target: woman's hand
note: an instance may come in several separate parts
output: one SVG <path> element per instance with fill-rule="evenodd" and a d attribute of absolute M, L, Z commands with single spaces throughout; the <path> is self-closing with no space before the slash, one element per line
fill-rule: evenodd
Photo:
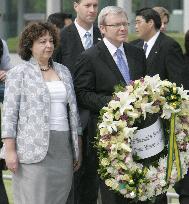
<path fill-rule="evenodd" d="M 3 141 L 5 145 L 5 159 L 6 165 L 9 170 L 14 173 L 16 173 L 16 172 L 18 168 L 18 157 L 16 151 L 15 139 L 9 138 L 5 138 L 7 139 L 3 139 Z"/>
<path fill-rule="evenodd" d="M 82 160 L 82 155 L 80 152 L 78 161 L 74 160 L 73 166 L 74 168 L 74 172 L 78 171 L 81 166 Z"/>
<path fill-rule="evenodd" d="M 6 151 L 5 162 L 6 160 L 6 165 L 9 170 L 14 173 L 16 173 L 16 172 L 18 168 L 18 159 L 17 154 L 15 150 L 11 151 Z"/>
<path fill-rule="evenodd" d="M 78 138 L 79 152 L 79 156 L 78 161 L 74 160 L 73 166 L 74 168 L 74 172 L 78 171 L 81 165 L 82 161 L 82 140 L 80 135 Z"/>

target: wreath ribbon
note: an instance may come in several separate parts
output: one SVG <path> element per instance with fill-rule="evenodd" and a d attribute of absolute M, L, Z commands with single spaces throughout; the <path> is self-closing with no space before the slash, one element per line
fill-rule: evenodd
<path fill-rule="evenodd" d="M 174 159 L 175 159 L 177 171 L 177 180 L 180 180 L 182 175 L 181 164 L 179 152 L 176 140 L 175 131 L 175 113 L 173 113 L 171 114 L 170 129 L 170 134 L 169 138 L 168 153 L 167 167 L 167 171 L 166 180 L 168 181 L 171 175 L 173 164 Z"/>

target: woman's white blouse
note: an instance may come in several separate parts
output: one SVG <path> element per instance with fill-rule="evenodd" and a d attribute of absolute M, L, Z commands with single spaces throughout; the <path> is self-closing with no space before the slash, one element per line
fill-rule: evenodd
<path fill-rule="evenodd" d="M 50 93 L 51 102 L 50 119 L 50 130 L 63 131 L 68 131 L 69 129 L 68 118 L 67 109 L 67 105 L 68 101 L 67 98 L 67 94 L 65 86 L 63 82 L 61 81 L 51 81 L 46 83 Z"/>

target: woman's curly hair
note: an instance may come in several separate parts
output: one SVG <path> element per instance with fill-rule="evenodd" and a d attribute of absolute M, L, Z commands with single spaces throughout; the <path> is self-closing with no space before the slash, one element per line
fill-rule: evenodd
<path fill-rule="evenodd" d="M 18 53 L 21 57 L 22 59 L 27 61 L 31 58 L 32 54 L 31 49 L 33 45 L 34 41 L 35 41 L 44 35 L 48 32 L 52 36 L 53 40 L 54 47 L 56 48 L 59 42 L 59 34 L 57 29 L 53 24 L 46 22 L 32 22 L 26 26 L 24 30 L 21 34 L 19 40 L 19 49 Z"/>

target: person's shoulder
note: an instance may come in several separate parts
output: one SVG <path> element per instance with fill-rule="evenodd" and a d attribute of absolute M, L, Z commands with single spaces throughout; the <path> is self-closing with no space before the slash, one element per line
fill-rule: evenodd
<path fill-rule="evenodd" d="M 88 58 L 95 58 L 98 54 L 99 56 L 100 51 L 101 53 L 102 47 L 102 42 L 101 41 L 99 42 L 90 48 L 86 50 L 81 53 L 81 56 Z"/>
<path fill-rule="evenodd" d="M 27 70 L 28 70 L 30 63 L 26 61 L 22 61 L 24 62 L 18 64 L 14 66 L 9 70 L 7 72 L 7 76 L 11 75 L 15 76 L 14 75 L 24 74 L 26 71 Z"/>
<path fill-rule="evenodd" d="M 68 68 L 64 65 L 57 62 L 53 62 L 54 69 L 57 71 L 62 72 L 62 73 L 70 76 L 71 74 Z"/>
<path fill-rule="evenodd" d="M 161 42 L 163 43 L 161 44 L 171 45 L 175 45 L 180 46 L 178 42 L 173 38 L 169 36 L 168 35 L 161 32 L 160 33 L 159 37 Z"/>
<path fill-rule="evenodd" d="M 61 34 L 66 34 L 64 33 L 72 32 L 74 30 L 75 24 L 73 23 L 69 24 L 71 25 L 66 26 L 61 29 Z"/>
<path fill-rule="evenodd" d="M 137 53 L 143 53 L 144 52 L 143 49 L 135 44 L 128 43 L 124 43 L 123 45 L 125 49 L 126 47 L 126 50 L 131 51 Z"/>
<path fill-rule="evenodd" d="M 129 42 L 130 45 L 138 46 L 138 44 L 139 44 L 143 41 L 140 39 L 136 39 Z"/>

